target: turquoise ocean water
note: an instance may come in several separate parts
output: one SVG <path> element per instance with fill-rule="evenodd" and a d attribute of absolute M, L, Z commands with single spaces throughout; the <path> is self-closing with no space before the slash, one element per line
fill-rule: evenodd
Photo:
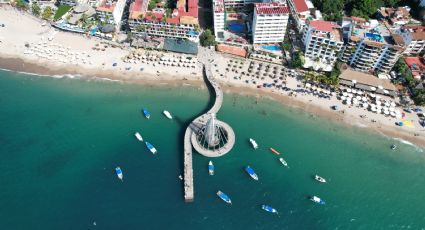
<path fill-rule="evenodd" d="M 167 86 L 155 87 L 82 79 L 40 77 L 1 71 L 0 77 L 0 229 L 215 229 L 424 229 L 425 154 L 422 149 L 400 143 L 397 151 L 388 150 L 394 140 L 356 128 L 348 128 L 265 99 L 256 100 L 251 97 L 229 94 L 225 95 L 225 102 L 218 117 L 232 125 L 238 138 L 233 150 L 222 158 L 214 159 L 217 174 L 209 176 L 207 170 L 208 158 L 194 154 L 195 203 L 184 203 L 181 182 L 177 176 L 182 173 L 182 136 L 184 124 L 206 108 L 209 100 L 208 92 L 191 87 L 172 88 Z M 148 152 L 144 145 L 136 141 L 133 134 L 137 130 L 159 150 L 155 157 Z M 283 154 L 290 167 L 284 169 L 276 156 L 267 150 L 272 146 Z M 255 182 L 242 170 L 248 164 L 256 170 L 261 180 Z M 233 205 L 224 204 L 215 194 L 220 189 L 232 197 Z M 279 216 L 267 213 L 260 209 L 261 204 L 269 204 L 279 210 Z M 326 200 L 327 205 L 319 206 L 306 199 L 310 195 L 316 195 Z M 311 178 L 316 173 L 328 179 L 328 184 L 318 184 Z M 120 166 L 124 173 L 124 182 L 119 181 L 114 173 L 115 166 Z M 150 108 L 151 120 L 144 119 L 139 110 L 143 107 Z M 261 148 L 254 151 L 249 144 L 248 137 L 256 139 Z M 164 108 L 172 112 L 176 119 L 168 120 L 161 113 Z"/>

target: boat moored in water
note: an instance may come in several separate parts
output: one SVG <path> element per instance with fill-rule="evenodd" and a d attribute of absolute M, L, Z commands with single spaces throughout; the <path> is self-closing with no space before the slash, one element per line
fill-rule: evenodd
<path fill-rule="evenodd" d="M 258 149 L 258 145 L 254 139 L 250 138 L 249 140 L 251 144 L 254 149 Z"/>
<path fill-rule="evenodd" d="M 278 214 L 278 211 L 272 207 L 268 205 L 262 205 L 262 209 L 266 211 L 271 213 L 275 213 Z"/>
<path fill-rule="evenodd" d="M 143 139 L 140 133 L 139 132 L 135 132 L 135 134 L 134 134 L 137 139 L 142 142 L 143 140 Z"/>
<path fill-rule="evenodd" d="M 314 177 L 316 181 L 318 181 L 322 183 L 326 183 L 326 180 L 324 178 L 317 175 L 314 176 L 316 177 Z"/>
<path fill-rule="evenodd" d="M 394 144 L 392 145 L 391 146 L 391 150 L 394 150 L 398 147 Z"/>
<path fill-rule="evenodd" d="M 259 179 L 258 176 L 252 168 L 248 165 L 248 166 L 245 167 L 245 171 L 250 175 L 252 179 L 257 180 Z"/>
<path fill-rule="evenodd" d="M 270 148 L 270 151 L 277 155 L 280 155 L 280 153 L 276 150 L 274 148 Z"/>
<path fill-rule="evenodd" d="M 324 205 L 327 203 L 322 199 L 316 196 L 313 196 L 309 199 L 312 201 L 319 204 Z"/>
<path fill-rule="evenodd" d="M 156 154 L 157 152 L 156 148 L 150 143 L 149 142 L 145 142 L 146 146 L 152 154 Z"/>
<path fill-rule="evenodd" d="M 230 197 L 226 194 L 219 190 L 217 193 L 218 196 L 224 201 L 229 204 L 232 204 Z"/>
<path fill-rule="evenodd" d="M 164 110 L 163 113 L 167 118 L 172 119 L 172 117 L 171 113 L 166 110 Z"/>
<path fill-rule="evenodd" d="M 214 175 L 214 166 L 212 161 L 209 161 L 208 166 L 209 175 L 212 175 L 210 176 Z"/>
<path fill-rule="evenodd" d="M 288 166 L 287 162 L 282 158 L 279 158 L 279 160 L 286 168 Z"/>
<path fill-rule="evenodd" d="M 144 116 L 148 119 L 150 118 L 150 112 L 145 108 L 143 108 L 143 112 Z"/>
<path fill-rule="evenodd" d="M 123 175 L 122 171 L 120 167 L 116 167 L 115 170 L 117 177 L 121 180 L 123 180 Z"/>

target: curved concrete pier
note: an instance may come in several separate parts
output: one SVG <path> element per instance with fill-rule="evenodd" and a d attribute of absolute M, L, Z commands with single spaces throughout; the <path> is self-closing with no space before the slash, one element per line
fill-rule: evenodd
<path fill-rule="evenodd" d="M 205 156 L 210 157 L 218 157 L 223 155 L 227 153 L 231 150 L 234 145 L 235 141 L 235 135 L 233 129 L 226 123 L 222 121 L 217 120 L 217 124 L 221 126 L 225 130 L 227 134 L 227 143 L 222 147 L 218 149 L 214 150 L 206 149 L 200 146 L 196 139 L 196 135 L 201 128 L 206 124 L 212 113 L 217 114 L 222 106 L 223 100 L 223 93 L 219 85 L 215 80 L 211 71 L 209 63 L 204 64 L 204 69 L 206 78 L 212 86 L 214 90 L 215 94 L 215 101 L 213 105 L 208 112 L 198 117 L 191 122 L 187 128 L 185 132 L 184 141 L 184 196 L 186 202 L 192 202 L 194 198 L 193 167 L 192 158 L 192 145 L 196 151 Z"/>

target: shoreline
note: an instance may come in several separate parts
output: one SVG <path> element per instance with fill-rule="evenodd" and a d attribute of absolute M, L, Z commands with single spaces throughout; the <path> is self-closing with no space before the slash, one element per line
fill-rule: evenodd
<path fill-rule="evenodd" d="M 219 81 L 223 88 L 226 94 L 232 93 L 244 96 L 258 97 L 275 101 L 290 108 L 294 108 L 309 113 L 314 117 L 319 117 L 335 123 L 349 127 L 355 127 L 391 138 L 407 141 L 419 147 L 425 148 L 425 139 L 421 135 L 415 136 L 408 132 L 392 127 L 378 123 L 372 123 L 347 113 L 343 114 L 335 111 L 325 109 L 321 106 L 313 103 L 306 103 L 305 101 L 285 95 L 279 94 L 262 89 L 256 89 L 247 86 L 233 85 L 229 82 L 225 82 L 219 79 Z M 176 76 L 170 76 L 163 73 L 157 76 L 151 76 L 147 73 L 127 73 L 124 78 L 119 71 L 95 70 L 89 70 L 80 67 L 78 71 L 72 68 L 67 69 L 57 66 L 47 68 L 39 63 L 29 61 L 19 57 L 0 57 L 0 68 L 5 70 L 27 74 L 34 74 L 43 76 L 65 75 L 80 75 L 84 77 L 91 77 L 108 79 L 114 82 L 118 81 L 131 84 L 139 84 L 147 86 L 163 86 L 165 85 L 174 87 L 179 86 L 191 86 L 206 90 L 206 86 L 202 78 L 194 78 L 188 79 Z"/>

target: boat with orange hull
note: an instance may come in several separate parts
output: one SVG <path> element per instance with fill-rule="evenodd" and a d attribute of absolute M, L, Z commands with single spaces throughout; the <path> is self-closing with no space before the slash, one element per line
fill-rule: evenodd
<path fill-rule="evenodd" d="M 274 148 L 270 148 L 270 151 L 277 155 L 280 155 L 280 153 L 276 150 Z"/>

